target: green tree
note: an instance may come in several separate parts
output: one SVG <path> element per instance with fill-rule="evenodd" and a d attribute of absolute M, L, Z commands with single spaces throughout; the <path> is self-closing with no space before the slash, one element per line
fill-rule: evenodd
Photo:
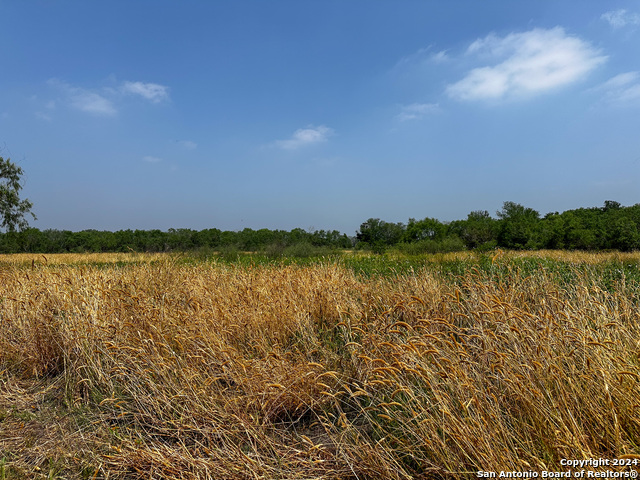
<path fill-rule="evenodd" d="M 9 232 L 14 232 L 16 229 L 23 230 L 29 226 L 25 216 L 30 213 L 35 221 L 36 217 L 31 211 L 33 204 L 27 199 L 21 200 L 19 194 L 22 187 L 20 180 L 23 173 L 22 168 L 11 162 L 9 158 L 5 160 L 0 156 L 0 216 L 2 220 L 0 228 L 4 228 Z"/>
<path fill-rule="evenodd" d="M 498 236 L 498 244 L 503 247 L 515 249 L 532 249 L 539 248 L 540 236 L 540 217 L 538 212 L 530 208 L 528 208 L 514 202 L 504 202 L 502 210 L 497 212 L 497 215 L 501 221 Z"/>
<path fill-rule="evenodd" d="M 612 210 L 618 210 L 622 208 L 621 204 L 619 202 L 610 200 L 606 200 L 602 209 L 605 212 Z"/>
<path fill-rule="evenodd" d="M 356 237 L 358 242 L 366 248 L 371 248 L 378 253 L 382 253 L 386 247 L 399 243 L 405 231 L 405 226 L 401 223 L 392 223 L 386 222 L 377 218 L 369 218 L 366 222 L 362 223 Z"/>
<path fill-rule="evenodd" d="M 427 218 L 417 221 L 412 218 L 410 218 L 403 235 L 402 239 L 407 242 L 415 242 L 423 240 L 439 240 L 444 236 L 445 230 L 445 226 L 438 220 L 434 218 Z"/>
<path fill-rule="evenodd" d="M 630 251 L 640 249 L 640 233 L 636 224 L 632 219 L 624 217 L 616 220 L 612 233 L 613 235 L 613 247 L 623 251 Z"/>
<path fill-rule="evenodd" d="M 486 210 L 482 211 L 479 210 L 469 213 L 467 219 L 460 223 L 460 235 L 468 248 L 477 248 L 483 246 L 486 248 L 495 245 L 497 237 L 497 223 Z"/>

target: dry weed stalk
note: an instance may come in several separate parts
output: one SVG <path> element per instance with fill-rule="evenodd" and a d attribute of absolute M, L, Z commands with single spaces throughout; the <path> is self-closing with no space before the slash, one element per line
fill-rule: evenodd
<path fill-rule="evenodd" d="M 10 454 L 15 471 L 30 472 L 42 467 L 43 458 L 57 460 L 69 479 L 80 467 L 100 478 L 400 478 L 466 478 L 476 470 L 557 469 L 561 458 L 637 455 L 640 433 L 638 384 L 640 380 L 638 292 L 622 284 L 613 292 L 601 288 L 595 273 L 576 272 L 577 282 L 562 286 L 542 269 L 528 277 L 514 269 L 502 281 L 473 268 L 454 283 L 428 269 L 390 278 L 361 279 L 337 263 L 309 266 L 245 266 L 199 263 L 191 266 L 165 257 L 153 262 L 137 261 L 128 266 L 49 262 L 31 267 L 29 261 L 1 267 L 0 368 L 2 372 L 0 458 Z M 16 421 L 15 390 L 30 384 L 55 388 L 62 400 L 42 400 L 42 405 L 86 421 L 63 426 L 69 438 L 83 438 L 81 455 L 53 444 L 36 459 L 6 429 Z M 509 264 L 511 252 L 494 261 Z"/>

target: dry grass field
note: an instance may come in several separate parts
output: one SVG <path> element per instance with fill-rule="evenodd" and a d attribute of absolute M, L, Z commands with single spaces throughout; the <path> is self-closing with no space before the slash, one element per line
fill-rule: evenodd
<path fill-rule="evenodd" d="M 385 275 L 354 268 L 359 260 L 319 260 L 303 264 L 199 261 L 164 255 L 123 254 L 50 256 L 28 255 L 0 256 L 0 480 L 29 478 L 68 479 L 382 479 L 473 478 L 476 471 L 565 471 L 561 459 L 640 458 L 640 254 L 525 253 L 497 252 L 482 257 L 471 254 L 425 257 L 404 268 L 391 267 Z M 390 266 L 402 259 L 385 258 Z"/>

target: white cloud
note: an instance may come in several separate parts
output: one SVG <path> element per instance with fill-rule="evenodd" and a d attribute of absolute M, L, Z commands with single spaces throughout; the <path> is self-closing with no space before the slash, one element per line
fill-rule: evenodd
<path fill-rule="evenodd" d="M 41 110 L 35 111 L 34 115 L 39 119 L 44 121 L 51 122 L 53 119 L 52 114 L 56 109 L 56 105 L 55 101 L 49 101 L 43 105 L 48 114 Z M 30 99 L 33 101 L 37 101 L 37 97 L 35 95 Z"/>
<path fill-rule="evenodd" d="M 197 149 L 197 143 L 189 140 L 181 140 L 177 142 L 183 147 L 188 150 L 193 150 Z"/>
<path fill-rule="evenodd" d="M 620 74 L 613 77 L 591 91 L 604 92 L 604 100 L 609 103 L 614 105 L 621 106 L 640 105 L 640 72 L 634 71 Z"/>
<path fill-rule="evenodd" d="M 501 38 L 493 34 L 472 43 L 467 50 L 467 54 L 476 56 L 486 61 L 490 61 L 490 65 L 474 68 L 461 80 L 447 87 L 446 92 L 450 97 L 460 100 L 500 99 L 540 93 L 576 82 L 584 77 L 608 58 L 587 42 L 576 37 L 567 35 L 561 27 L 550 29 L 536 29 L 521 33 L 513 33 Z"/>
<path fill-rule="evenodd" d="M 324 142 L 328 137 L 334 133 L 333 129 L 323 126 L 313 127 L 315 126 L 309 126 L 306 128 L 296 130 L 290 139 L 276 141 L 274 145 L 287 150 L 294 150 L 306 146 Z"/>
<path fill-rule="evenodd" d="M 430 54 L 431 47 L 425 47 L 427 48 L 422 48 L 412 54 L 403 57 L 398 61 L 394 67 L 394 69 L 402 68 L 408 65 L 411 65 L 423 62 L 427 59 Z"/>
<path fill-rule="evenodd" d="M 425 103 L 427 104 L 414 103 L 409 105 L 403 106 L 401 113 L 396 116 L 396 119 L 403 121 L 414 120 L 421 119 L 424 115 L 436 112 L 440 109 L 438 104 Z"/>
<path fill-rule="evenodd" d="M 79 110 L 92 114 L 100 116 L 115 116 L 117 113 L 117 109 L 111 100 L 100 94 L 80 87 L 77 87 L 57 79 L 51 79 L 46 82 L 51 86 L 61 91 L 66 98 L 66 103 Z M 54 109 L 56 105 L 54 101 L 49 101 L 46 108 Z"/>
<path fill-rule="evenodd" d="M 122 91 L 126 93 L 138 95 L 154 103 L 158 103 L 169 98 L 168 93 L 168 87 L 161 85 L 152 83 L 132 82 L 126 81 L 122 86 Z"/>
<path fill-rule="evenodd" d="M 422 48 L 411 54 L 403 57 L 399 60 L 393 68 L 393 71 L 402 71 L 408 68 L 411 69 L 418 67 L 425 67 L 433 63 L 437 64 L 446 62 L 450 59 L 446 50 L 433 53 L 432 46 L 427 46 L 429 47 Z"/>
<path fill-rule="evenodd" d="M 622 105 L 628 105 L 633 102 L 635 105 L 640 99 L 640 84 L 636 84 L 622 90 L 618 95 L 617 101 Z"/>
<path fill-rule="evenodd" d="M 36 118 L 40 119 L 41 120 L 49 122 L 52 121 L 52 117 L 49 115 L 45 113 L 40 111 L 36 111 L 35 114 Z"/>
<path fill-rule="evenodd" d="M 124 82 L 117 88 L 107 88 L 89 89 L 73 85 L 54 78 L 47 81 L 49 85 L 57 89 L 63 96 L 61 102 L 81 111 L 100 116 L 115 116 L 118 112 L 118 106 L 123 102 L 123 95 L 138 95 L 154 103 L 158 103 L 169 98 L 168 93 L 168 87 L 152 83 L 134 82 Z M 52 110 L 56 108 L 56 101 L 50 101 L 45 105 L 47 109 Z"/>
<path fill-rule="evenodd" d="M 640 25 L 640 15 L 636 13 L 630 12 L 624 9 L 620 9 L 613 11 L 609 11 L 601 15 L 601 19 L 606 21 L 615 29 L 621 28 L 630 25 Z"/>
<path fill-rule="evenodd" d="M 149 163 L 157 163 L 163 161 L 160 158 L 152 156 L 144 156 L 142 160 Z"/>
<path fill-rule="evenodd" d="M 71 105 L 75 108 L 95 115 L 108 116 L 113 116 L 118 112 L 111 101 L 99 94 L 78 89 L 74 89 L 75 91 L 70 95 Z"/>
<path fill-rule="evenodd" d="M 449 60 L 449 58 L 446 52 L 444 50 L 431 55 L 430 59 L 434 62 L 437 63 L 442 63 L 448 60 Z"/>
<path fill-rule="evenodd" d="M 620 74 L 613 77 L 604 83 L 598 88 L 607 90 L 624 87 L 631 83 L 636 82 L 640 77 L 640 72 L 634 71 Z"/>

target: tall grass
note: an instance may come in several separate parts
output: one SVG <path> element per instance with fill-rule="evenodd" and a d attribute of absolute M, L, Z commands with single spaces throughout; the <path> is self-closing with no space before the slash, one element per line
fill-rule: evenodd
<path fill-rule="evenodd" d="M 346 258 L 304 264 L 227 262 L 223 259 L 195 263 L 178 257 L 87 262 L 0 259 L 0 457 L 6 478 L 38 476 L 53 478 L 298 478 L 347 479 L 468 478 L 479 470 L 561 470 L 560 459 L 640 455 L 640 332 L 638 255 L 621 258 L 543 252 L 530 256 L 501 252 L 478 256 L 462 254 L 415 258 L 374 257 Z"/>

